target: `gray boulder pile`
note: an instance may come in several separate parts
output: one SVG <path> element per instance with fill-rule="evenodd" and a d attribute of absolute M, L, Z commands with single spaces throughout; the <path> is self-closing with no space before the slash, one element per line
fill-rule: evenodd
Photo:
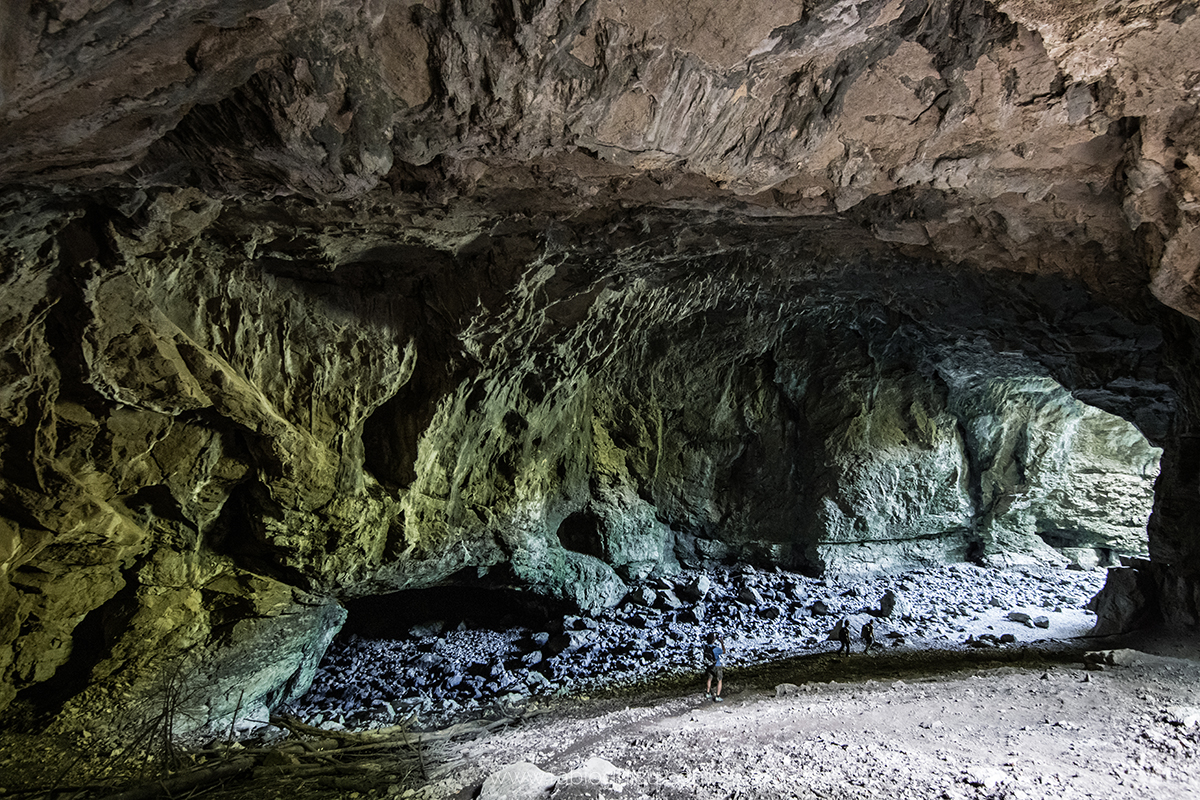
<path fill-rule="evenodd" d="M 960 564 L 866 579 L 810 578 L 776 569 L 762 570 L 746 566 L 702 572 L 689 571 L 639 584 L 614 608 L 535 621 L 539 627 L 483 625 L 468 619 L 442 619 L 412 627 L 398 638 L 371 638 L 349 633 L 334 642 L 307 695 L 292 704 L 290 711 L 316 724 L 355 727 L 390 724 L 415 714 L 418 725 L 434 725 L 525 702 L 530 697 L 580 693 L 699 673 L 703 668 L 698 647 L 707 633 L 716 631 L 728 644 L 732 678 L 739 667 L 806 653 L 837 652 L 830 633 L 846 623 L 852 632 L 852 657 L 862 657 L 861 628 L 872 620 L 879 646 L 924 648 L 997 647 L 1087 633 L 1096 619 L 1085 607 L 1104 582 L 1104 572 L 1044 568 L 1000 569 Z"/>

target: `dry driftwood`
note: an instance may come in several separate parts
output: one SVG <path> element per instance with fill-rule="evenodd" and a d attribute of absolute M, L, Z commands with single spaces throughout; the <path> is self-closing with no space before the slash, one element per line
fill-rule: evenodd
<path fill-rule="evenodd" d="M 335 740 L 340 743 L 338 749 L 352 745 L 365 746 L 371 744 L 391 744 L 396 743 L 427 744 L 480 735 L 511 725 L 518 720 L 514 716 L 496 720 L 481 720 L 459 723 L 437 731 L 415 732 L 411 730 L 411 717 L 403 723 L 389 727 L 357 732 L 333 731 L 309 725 L 289 716 L 272 716 L 270 723 L 294 734 Z"/>
<path fill-rule="evenodd" d="M 270 777 L 308 778 L 317 776 L 340 775 L 377 775 L 383 773 L 383 767 L 377 764 L 369 763 L 367 764 L 321 764 L 260 766 L 255 769 L 255 776 Z"/>
<path fill-rule="evenodd" d="M 108 796 L 105 800 L 147 800 L 161 796 L 172 796 L 193 790 L 201 786 L 234 778 L 254 768 L 258 759 L 252 756 L 240 756 L 231 760 L 200 768 L 181 774 L 131 788 L 117 794 Z"/>
<path fill-rule="evenodd" d="M 313 726 L 289 716 L 271 716 L 271 724 L 304 739 L 284 743 L 278 747 L 243 750 L 230 759 L 135 787 L 109 796 L 104 800 L 149 800 L 162 796 L 173 796 L 201 789 L 207 785 L 239 777 L 253 770 L 254 777 L 288 778 L 305 779 L 330 776 L 364 776 L 382 773 L 384 765 L 374 762 L 354 762 L 365 755 L 411 748 L 423 774 L 426 770 L 424 748 L 430 744 L 479 735 L 513 724 L 514 718 L 460 723 L 438 731 L 414 733 L 408 721 L 391 727 L 359 732 L 333 731 Z M 292 763 L 263 764 L 263 757 L 279 752 L 293 759 Z M 353 757 L 350 763 L 339 761 L 344 755 Z M 317 763 L 300 763 L 309 758 Z"/>

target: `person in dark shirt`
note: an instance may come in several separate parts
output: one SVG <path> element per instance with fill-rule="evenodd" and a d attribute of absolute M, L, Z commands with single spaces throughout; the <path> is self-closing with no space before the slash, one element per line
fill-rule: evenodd
<path fill-rule="evenodd" d="M 711 697 L 714 702 L 722 702 L 723 668 L 727 648 L 723 639 L 718 639 L 715 633 L 711 632 L 707 636 L 704 648 L 704 659 L 706 667 L 706 698 Z M 711 691 L 714 677 L 717 685 L 715 694 Z"/>
<path fill-rule="evenodd" d="M 839 654 L 850 654 L 851 650 L 851 643 L 850 622 L 848 618 L 844 618 L 839 624 L 836 634 L 837 638 L 840 643 Z"/>

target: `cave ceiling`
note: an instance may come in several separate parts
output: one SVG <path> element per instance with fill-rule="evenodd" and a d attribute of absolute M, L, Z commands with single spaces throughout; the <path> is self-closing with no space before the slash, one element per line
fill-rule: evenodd
<path fill-rule="evenodd" d="M 1127 297 L 1147 288 L 1165 304 L 1191 315 L 1196 244 L 1196 74 L 1190 50 L 1199 22 L 1190 3 L 880 2 L 656 3 L 280 2 L 253 2 L 26 3 L 6 8 L 0 86 L 3 132 L 0 178 L 6 185 L 121 192 L 125 212 L 136 219 L 150 198 L 175 188 L 197 190 L 230 208 L 263 203 L 278 212 L 290 198 L 323 208 L 339 204 L 364 228 L 346 230 L 346 240 L 375 233 L 387 246 L 422 240 L 456 253 L 523 226 L 552 243 L 555 222 L 573 227 L 586 239 L 610 239 L 604 223 L 666 209 L 691 222 L 695 249 L 720 249 L 725 229 L 742 227 L 759 242 L 807 223 L 828 241 L 862 246 L 864 240 L 945 264 L 1066 276 Z M 335 267 L 337 249 L 321 255 Z"/>
<path fill-rule="evenodd" d="M 95 680 L 160 652 L 228 652 L 228 641 L 285 641 L 279 663 L 254 679 L 265 697 L 302 684 L 340 620 L 337 601 L 487 572 L 589 608 L 614 604 L 630 581 L 662 569 L 743 557 L 809 569 L 901 558 L 871 547 L 889 528 L 916 561 L 1036 550 L 1074 524 L 1011 502 L 1015 487 L 1049 498 L 1067 491 L 1030 467 L 1060 440 L 1009 431 L 1004 407 L 1042 421 L 1085 419 L 1078 400 L 1120 415 L 1165 452 L 1156 496 L 1149 466 L 1127 480 L 1156 504 L 1149 550 L 1163 564 L 1196 562 L 1193 343 L 1200 312 L 1200 15 L 1194 2 L 982 0 L 686 0 L 682 2 L 321 0 L 29 0 L 0 7 L 0 585 L 12 622 L 0 621 L 0 706 L 68 663 L 77 625 L 112 638 L 90 669 Z M 1196 617 L 1200 582 L 1173 576 L 1178 620 Z M 1124 428 L 1093 437 L 1133 442 Z M 937 546 L 917 528 L 949 532 Z M 1127 445 L 1149 465 L 1149 444 Z M 917 481 L 886 483 L 909 468 Z"/>

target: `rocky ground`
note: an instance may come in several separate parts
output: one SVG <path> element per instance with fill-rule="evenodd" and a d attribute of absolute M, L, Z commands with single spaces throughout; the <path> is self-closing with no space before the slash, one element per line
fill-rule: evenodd
<path fill-rule="evenodd" d="M 602 689 L 611 690 L 691 675 L 702 668 L 699 646 L 707 632 L 719 633 L 729 647 L 731 665 L 745 667 L 838 648 L 830 636 L 842 621 L 850 626 L 854 651 L 865 648 L 859 634 L 867 621 L 874 623 L 878 649 L 1012 648 L 1047 639 L 1063 640 L 1086 634 L 1096 618 L 1084 607 L 1103 584 L 1105 573 L 1034 567 L 1002 571 L 960 564 L 865 579 L 808 578 L 779 570 L 763 571 L 749 567 L 707 572 L 690 571 L 635 587 L 618 607 L 595 616 L 545 617 L 522 624 L 511 613 L 490 626 L 446 615 L 419 619 L 397 638 L 368 638 L 352 633 L 336 641 L 321 666 L 310 693 L 290 709 L 296 716 L 327 727 L 385 725 L 414 716 L 421 727 L 437 726 L 526 698 L 571 695 Z"/>
<path fill-rule="evenodd" d="M 963 661 L 939 652 L 837 658 L 825 655 L 795 662 L 786 670 L 732 676 L 728 701 L 717 705 L 698 693 L 603 701 L 446 749 L 437 779 L 407 796 L 426 798 L 599 798 L 903 798 L 910 800 L 1129 798 L 1192 798 L 1200 796 L 1200 668 L 1193 645 L 1190 658 L 1151 655 L 1132 649 L 1105 650 L 1103 670 L 1060 661 L 1062 651 L 1031 649 L 1010 664 L 973 652 Z"/>
<path fill-rule="evenodd" d="M 1004 571 L 957 565 L 896 576 L 845 582 L 746 569 L 678 576 L 670 582 L 637 587 L 625 604 L 596 618 L 568 617 L 561 626 L 474 627 L 467 620 L 426 620 L 401 639 L 370 639 L 354 633 L 335 643 L 310 694 L 293 708 L 288 736 L 277 725 L 246 732 L 236 744 L 186 756 L 207 779 L 202 791 L 213 798 L 537 798 L 1006 798 L 1180 798 L 1200 796 L 1200 646 L 1181 637 L 1096 639 L 1086 635 L 1094 618 L 1082 607 L 1103 581 L 1103 572 L 1028 569 Z M 94 752 L 83 740 L 53 741 L 9 733 L 0 738 L 0 785 L 8 795 L 49 797 L 48 785 L 71 789 L 54 796 L 107 796 L 129 781 L 115 752 Z M 703 631 L 723 632 L 732 650 L 723 704 L 704 698 L 694 645 Z M 856 636 L 851 656 L 840 655 L 828 632 L 846 618 L 854 630 L 873 618 L 884 646 L 866 654 Z M 211 778 L 237 766 L 237 777 Z"/>

